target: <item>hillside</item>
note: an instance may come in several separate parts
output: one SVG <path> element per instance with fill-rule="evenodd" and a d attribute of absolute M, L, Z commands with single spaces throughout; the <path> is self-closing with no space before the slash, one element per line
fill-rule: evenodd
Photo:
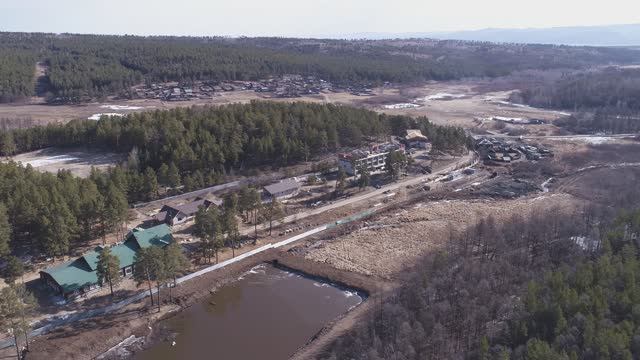
<path fill-rule="evenodd" d="M 313 75 L 337 84 L 380 84 L 384 82 L 409 83 L 431 80 L 448 80 L 469 77 L 494 77 L 525 69 L 577 68 L 609 63 L 632 63 L 640 60 L 638 51 L 623 49 L 526 45 L 505 45 L 460 41 L 408 40 L 360 41 L 272 38 L 168 37 L 156 37 L 24 33 L 0 33 L 0 102 L 16 102 L 39 93 L 57 103 L 76 103 L 118 94 L 125 96 L 134 84 L 170 81 L 191 82 L 198 80 L 219 81 L 254 80 L 287 74 Z M 35 82 L 36 65 L 39 61 L 46 69 L 45 76 Z"/>

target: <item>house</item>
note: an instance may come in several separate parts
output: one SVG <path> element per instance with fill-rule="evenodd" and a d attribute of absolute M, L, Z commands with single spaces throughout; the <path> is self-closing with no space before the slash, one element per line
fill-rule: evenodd
<path fill-rule="evenodd" d="M 267 197 L 271 199 L 279 199 L 288 198 L 296 195 L 300 190 L 301 186 L 299 182 L 294 178 L 289 178 L 273 184 L 264 187 L 264 191 Z"/>
<path fill-rule="evenodd" d="M 97 248 L 75 259 L 54 267 L 40 271 L 40 280 L 66 299 L 73 299 L 87 294 L 102 287 L 98 280 L 97 269 L 99 255 L 104 247 Z M 174 241 L 169 228 L 165 223 L 148 229 L 134 229 L 128 234 L 123 243 L 110 247 L 112 254 L 118 258 L 123 278 L 132 276 L 136 254 L 141 249 L 156 246 L 164 247 Z"/>
<path fill-rule="evenodd" d="M 165 223 L 172 226 L 178 224 L 183 223 L 194 217 L 200 207 L 204 207 L 206 211 L 214 202 L 205 199 L 199 198 L 194 201 L 189 203 L 177 206 L 165 205 L 161 208 L 160 212 L 152 217 L 156 223 Z"/>
<path fill-rule="evenodd" d="M 431 148 L 431 144 L 426 136 L 422 134 L 421 130 L 417 129 L 408 129 L 404 138 L 404 141 L 407 147 L 412 148 L 424 149 L 430 152 Z"/>

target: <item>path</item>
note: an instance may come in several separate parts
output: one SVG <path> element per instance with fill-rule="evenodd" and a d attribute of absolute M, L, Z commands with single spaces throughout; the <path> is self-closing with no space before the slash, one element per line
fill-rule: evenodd
<path fill-rule="evenodd" d="M 178 284 L 230 265 L 270 249 L 279 248 L 321 232 L 371 215 L 383 207 L 366 210 L 330 223 L 322 225 L 308 231 L 278 242 L 265 245 L 232 258 L 184 276 L 176 280 Z M 111 313 L 148 296 L 148 289 L 131 297 L 104 307 L 86 311 L 73 313 L 67 317 L 57 320 L 31 331 L 30 337 L 42 335 L 58 327 L 92 317 Z M 366 200 L 392 190 L 398 189 L 404 186 L 422 183 L 433 183 L 441 180 L 444 176 L 431 179 L 426 175 L 394 183 L 380 189 L 330 204 L 323 207 L 300 214 L 296 214 L 298 219 L 322 213 L 322 212 Z M 451 165 L 438 171 L 447 173 L 468 166 L 474 166 L 477 160 L 472 151 Z M 0 349 L 13 346 L 13 339 L 6 339 L 0 342 Z M 151 293 L 156 293 L 157 289 L 153 289 Z"/>

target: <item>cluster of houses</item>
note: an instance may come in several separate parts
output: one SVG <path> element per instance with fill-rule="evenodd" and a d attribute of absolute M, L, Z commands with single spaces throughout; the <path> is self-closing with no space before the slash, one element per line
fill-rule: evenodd
<path fill-rule="evenodd" d="M 146 99 L 157 99 L 165 101 L 182 101 L 198 99 L 208 99 L 212 98 L 213 94 L 216 90 L 215 84 L 208 82 L 200 82 L 191 85 L 175 83 L 164 83 L 145 85 L 133 88 L 131 96 L 133 98 Z M 222 90 L 222 88 L 218 88 L 217 90 Z M 229 89 L 234 91 L 234 88 Z"/>
<path fill-rule="evenodd" d="M 152 217 L 150 227 L 146 229 L 136 228 L 130 231 L 122 242 L 109 247 L 112 254 L 118 258 L 123 278 L 132 276 L 136 255 L 140 249 L 155 246 L 165 247 L 174 241 L 170 227 L 181 224 L 193 219 L 200 208 L 208 209 L 212 206 L 223 206 L 222 200 L 214 198 L 210 199 L 196 198 L 195 200 L 185 204 L 177 205 L 164 205 L 159 212 Z M 101 288 L 97 273 L 97 266 L 100 252 L 106 247 L 98 246 L 93 250 L 63 264 L 40 271 L 40 280 L 65 300 L 70 300 L 83 297 Z M 263 192 L 263 200 L 268 201 L 275 199 L 284 199 L 292 197 L 298 194 L 301 188 L 301 182 L 294 178 L 290 178 L 264 187 Z"/>
<path fill-rule="evenodd" d="M 552 152 L 545 148 L 529 145 L 521 145 L 517 146 L 509 142 L 500 139 L 490 138 L 481 138 L 476 143 L 476 148 L 483 159 L 494 162 L 498 162 L 509 163 L 513 161 L 521 159 L 524 154 L 527 160 L 538 160 L 544 157 L 553 156 Z"/>
<path fill-rule="evenodd" d="M 274 78 L 257 82 L 248 82 L 245 84 L 245 88 L 260 93 L 271 93 L 273 97 L 280 98 L 294 98 L 306 95 L 316 95 L 324 91 L 330 90 L 332 87 L 331 83 L 313 76 L 289 75 L 285 75 L 279 78 Z"/>
<path fill-rule="evenodd" d="M 102 286 L 97 276 L 97 266 L 100 253 L 105 247 L 99 246 L 77 258 L 57 266 L 40 271 L 40 279 L 57 294 L 68 300 L 74 299 L 85 296 L 98 289 Z M 136 255 L 141 249 L 155 246 L 164 247 L 175 241 L 167 224 L 162 224 L 146 229 L 133 229 L 128 233 L 123 242 L 110 247 L 111 253 L 118 258 L 123 278 L 132 276 Z"/>
<path fill-rule="evenodd" d="M 211 99 L 215 93 L 239 90 L 250 90 L 260 93 L 270 94 L 273 98 L 295 98 L 307 95 L 316 95 L 326 91 L 337 92 L 347 92 L 359 96 L 369 96 L 374 95 L 370 86 L 357 84 L 335 85 L 327 81 L 313 76 L 291 75 L 282 76 L 258 81 L 197 81 L 190 83 L 154 83 L 133 87 L 127 97 L 142 99 L 159 99 L 165 101 L 182 101 L 198 99 Z"/>

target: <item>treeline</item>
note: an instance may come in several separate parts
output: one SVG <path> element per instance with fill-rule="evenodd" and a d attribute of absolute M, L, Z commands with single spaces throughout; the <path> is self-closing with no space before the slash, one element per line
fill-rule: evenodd
<path fill-rule="evenodd" d="M 29 167 L 24 167 L 14 163 L 0 163 L 0 235 L 0 259 L 15 254 L 57 256 L 68 255 L 73 247 L 115 230 L 119 230 L 126 218 L 128 206 L 126 196 L 126 184 L 122 184 L 122 177 L 96 173 L 89 179 L 82 179 L 72 176 L 69 172 L 61 171 L 56 175 L 38 172 Z"/>
<path fill-rule="evenodd" d="M 31 96 L 35 95 L 35 67 L 37 59 L 33 52 L 15 49 L 9 50 L 4 49 L 0 45 L 0 103 L 13 102 Z"/>
<path fill-rule="evenodd" d="M 375 305 L 369 316 L 346 335 L 333 342 L 320 358 L 327 359 L 480 359 L 484 360 L 567 359 L 634 359 L 640 356 L 637 309 L 640 299 L 638 277 L 638 245 L 636 240 L 640 233 L 640 211 L 630 212 L 616 218 L 614 208 L 590 206 L 578 213 L 567 214 L 555 208 L 522 216 L 518 215 L 499 223 L 491 217 L 482 219 L 461 234 L 452 231 L 446 248 L 421 260 L 412 271 L 412 277 L 399 291 Z"/>
<path fill-rule="evenodd" d="M 629 69 L 612 67 L 605 69 L 571 74 L 567 75 L 548 84 L 524 89 L 515 98 L 533 106 L 574 110 L 583 110 L 603 108 L 616 108 L 624 111 L 629 110 L 640 112 L 640 69 Z"/>
<path fill-rule="evenodd" d="M 573 132 L 580 133 L 588 133 L 601 132 L 615 134 L 640 132 L 640 110 L 636 110 L 624 108 L 615 108 L 609 107 L 599 109 L 592 111 L 582 111 L 557 120 L 556 124 Z"/>
<path fill-rule="evenodd" d="M 359 147 L 370 141 L 387 139 L 392 134 L 403 135 L 406 129 L 419 127 L 433 141 L 435 150 L 460 151 L 468 144 L 468 137 L 461 128 L 435 126 L 425 118 L 413 118 L 401 116 L 389 116 L 365 110 L 328 104 L 253 102 L 249 104 L 237 104 L 218 107 L 195 107 L 131 114 L 125 117 L 104 118 L 96 122 L 87 120 L 74 121 L 64 125 L 54 125 L 0 132 L 0 155 L 10 155 L 51 146 L 84 146 L 129 154 L 128 167 L 139 170 L 176 167 L 181 174 L 191 174 L 200 170 L 205 177 L 226 174 L 233 170 L 241 170 L 263 165 L 283 166 L 306 160 L 323 153 L 332 152 L 344 147 Z"/>
<path fill-rule="evenodd" d="M 619 216 L 603 237 L 600 254 L 595 260 L 586 259 L 573 266 L 567 266 L 548 273 L 543 279 L 529 283 L 523 299 L 524 310 L 513 320 L 504 336 L 486 343 L 483 353 L 490 358 L 498 358 L 498 353 L 509 354 L 513 357 L 535 354 L 536 359 L 562 360 L 567 359 L 635 359 L 640 357 L 640 318 L 638 314 L 640 303 L 640 265 L 637 239 L 640 234 L 640 211 L 633 211 Z"/>
<path fill-rule="evenodd" d="M 0 89 L 4 101 L 11 101 L 31 89 L 27 94 L 33 95 L 33 71 L 28 77 L 23 70 L 41 60 L 48 66 L 47 79 L 49 98 L 55 101 L 76 102 L 118 93 L 126 94 L 130 86 L 143 81 L 150 82 L 209 80 L 253 80 L 285 74 L 313 75 L 338 83 L 355 83 L 410 82 L 426 80 L 444 80 L 472 76 L 498 76 L 524 69 L 572 68 L 612 62 L 631 62 L 637 60 L 637 51 L 618 49 L 511 44 L 496 44 L 454 41 L 408 40 L 361 41 L 265 38 L 155 37 L 23 33 L 0 33 L 0 74 L 8 73 L 16 78 Z M 25 54 L 18 62 L 15 54 Z"/>
<path fill-rule="evenodd" d="M 584 133 L 602 132 L 609 133 L 630 133 L 640 131 L 640 69 L 629 69 L 612 67 L 607 69 L 567 75 L 550 83 L 524 89 L 519 93 L 515 93 L 512 97 L 513 101 L 522 102 L 533 106 L 573 110 L 575 113 L 558 121 L 557 124 L 573 132 Z"/>
<path fill-rule="evenodd" d="M 132 114 L 125 117 L 104 118 L 98 121 L 81 120 L 64 124 L 0 132 L 0 155 L 4 156 L 51 146 L 66 147 L 84 146 L 89 149 L 120 152 L 128 155 L 125 162 L 104 172 L 93 170 L 88 180 L 76 178 L 64 171 L 56 175 L 39 173 L 28 166 L 24 168 L 12 162 L 0 165 L 0 201 L 7 209 L 10 238 L 12 252 L 26 249 L 29 254 L 64 255 L 76 244 L 117 229 L 124 222 L 128 204 L 159 198 L 161 187 L 191 191 L 220 183 L 227 174 L 263 166 L 279 167 L 311 159 L 315 156 L 345 147 L 358 147 L 375 140 L 385 140 L 392 135 L 403 135 L 407 128 L 421 128 L 439 150 L 458 152 L 466 149 L 469 139 L 461 128 L 434 126 L 426 118 L 392 117 L 365 110 L 342 106 L 301 103 L 252 102 L 244 105 L 238 104 L 219 107 L 196 107 Z"/>

